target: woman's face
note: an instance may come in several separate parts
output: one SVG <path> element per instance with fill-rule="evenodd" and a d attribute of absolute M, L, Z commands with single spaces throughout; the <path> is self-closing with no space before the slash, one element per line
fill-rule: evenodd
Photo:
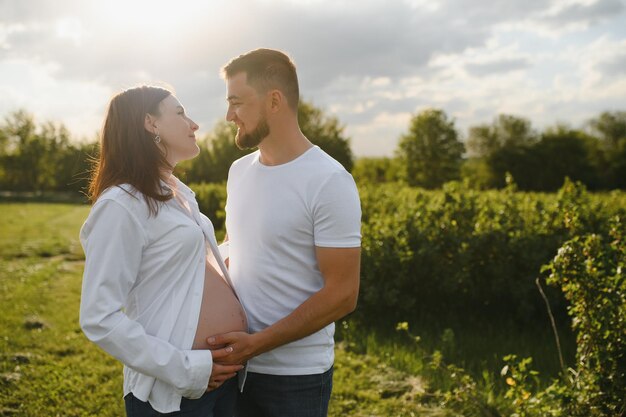
<path fill-rule="evenodd" d="M 158 146 L 165 150 L 168 162 L 173 165 L 185 160 L 191 159 L 198 155 L 200 150 L 197 144 L 195 133 L 198 129 L 198 125 L 187 116 L 184 109 L 175 96 L 171 95 L 159 103 L 160 116 L 153 121 L 156 132 L 160 137 L 161 141 Z"/>

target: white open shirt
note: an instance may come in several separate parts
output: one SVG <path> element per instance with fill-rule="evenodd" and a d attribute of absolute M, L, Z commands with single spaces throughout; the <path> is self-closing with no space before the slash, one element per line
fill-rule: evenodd
<path fill-rule="evenodd" d="M 80 232 L 80 238 L 86 257 L 80 308 L 80 325 L 87 337 L 124 364 L 124 396 L 131 392 L 138 399 L 149 402 L 156 411 L 166 413 L 180 410 L 181 397 L 198 398 L 206 391 L 212 368 L 212 356 L 210 350 L 191 350 L 201 307 L 205 273 L 205 262 L 209 259 L 229 279 L 227 270 L 217 248 L 213 226 L 209 219 L 200 213 L 193 191 L 176 179 L 178 192 L 189 202 L 193 220 L 174 198 L 160 205 L 158 215 L 150 215 L 144 196 L 129 185 L 111 187 L 102 194 L 94 205 Z"/>

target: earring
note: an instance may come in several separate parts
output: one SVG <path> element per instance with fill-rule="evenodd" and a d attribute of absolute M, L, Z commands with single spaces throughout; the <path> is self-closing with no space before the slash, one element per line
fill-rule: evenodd
<path fill-rule="evenodd" d="M 161 141 L 161 139 L 159 135 L 157 134 L 154 138 L 154 140 L 153 138 L 155 144 L 159 144 Z"/>

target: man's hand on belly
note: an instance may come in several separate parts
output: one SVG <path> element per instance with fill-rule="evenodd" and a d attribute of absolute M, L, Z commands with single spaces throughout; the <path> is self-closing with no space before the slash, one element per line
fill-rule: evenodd
<path fill-rule="evenodd" d="M 232 352 L 223 358 L 224 363 L 235 364 L 242 364 L 251 358 L 285 344 L 302 338 L 318 331 L 329 324 L 343 317 L 355 309 L 358 295 L 360 270 L 360 248 L 330 248 L 316 247 L 316 254 L 320 271 L 324 280 L 324 286 L 288 315 L 277 322 L 259 332 L 252 334 L 241 332 L 230 332 L 206 338 L 210 349 L 226 346 L 233 348 Z"/>
<path fill-rule="evenodd" d="M 254 336 L 245 332 L 230 332 L 212 336 L 206 339 L 209 346 L 226 346 L 232 349 L 231 352 L 220 357 L 219 362 L 226 364 L 244 364 L 250 359 L 258 354 L 255 349 L 254 340 Z"/>

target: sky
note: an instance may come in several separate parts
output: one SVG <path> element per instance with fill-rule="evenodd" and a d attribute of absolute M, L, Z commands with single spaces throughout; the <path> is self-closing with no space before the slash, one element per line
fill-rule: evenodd
<path fill-rule="evenodd" d="M 563 123 L 576 127 L 603 111 L 626 110 L 626 0 L 316 0 L 0 0 L 0 119 L 19 108 L 31 112 L 39 122 L 51 120 L 65 124 L 76 138 L 94 139 L 102 124 L 105 110 L 112 95 L 139 84 L 171 85 L 192 118 L 200 125 L 200 132 L 208 133 L 226 112 L 226 90 L 219 69 L 232 58 L 258 47 L 279 49 L 291 55 L 298 68 L 301 97 L 341 120 L 356 156 L 392 156 L 413 115 L 427 108 L 441 108 L 453 119 L 463 138 L 470 126 L 492 122 L 499 113 L 512 114 L 528 118 L 537 130 Z"/>

